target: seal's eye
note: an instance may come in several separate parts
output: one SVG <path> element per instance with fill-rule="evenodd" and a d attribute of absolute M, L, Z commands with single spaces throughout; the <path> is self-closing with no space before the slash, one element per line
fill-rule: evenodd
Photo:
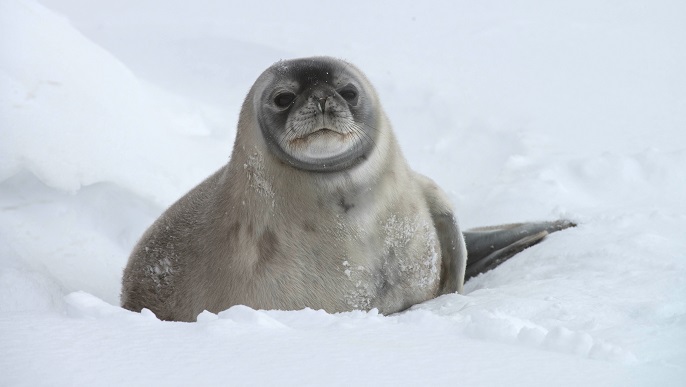
<path fill-rule="evenodd" d="M 337 90 L 338 94 L 351 106 L 356 106 L 358 102 L 359 95 L 358 90 L 355 85 L 349 83 L 341 88 Z"/>
<path fill-rule="evenodd" d="M 354 101 L 357 96 L 357 92 L 354 89 L 350 88 L 349 89 L 345 89 L 340 91 L 339 93 L 343 99 L 344 98 L 346 101 L 350 102 Z"/>
<path fill-rule="evenodd" d="M 296 97 L 294 93 L 288 92 L 284 92 L 280 93 L 274 97 L 274 102 L 277 107 L 281 108 L 285 108 L 291 105 L 295 98 Z"/>

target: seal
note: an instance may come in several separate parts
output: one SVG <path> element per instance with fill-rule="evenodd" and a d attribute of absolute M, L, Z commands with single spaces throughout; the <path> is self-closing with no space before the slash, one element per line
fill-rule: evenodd
<path fill-rule="evenodd" d="M 216 313 L 239 303 L 258 309 L 296 310 L 308 307 L 333 312 L 376 308 L 383 314 L 394 313 L 442 294 L 462 292 L 465 279 L 490 269 L 554 231 L 571 226 L 569 222 L 528 223 L 479 229 L 462 233 L 447 197 L 432 180 L 413 171 L 405 161 L 377 94 L 365 75 L 350 63 L 326 56 L 276 62 L 259 76 L 244 100 L 239 118 L 236 138 L 230 161 L 166 210 L 144 234 L 133 250 L 124 271 L 121 301 L 123 307 L 137 312 L 147 307 L 163 320 L 192 321 L 204 310 Z"/>

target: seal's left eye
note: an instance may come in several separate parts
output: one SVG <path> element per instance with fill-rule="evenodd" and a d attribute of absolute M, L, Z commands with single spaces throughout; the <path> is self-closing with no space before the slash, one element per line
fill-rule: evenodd
<path fill-rule="evenodd" d="M 342 96 L 341 97 L 348 101 L 353 101 L 357 96 L 357 94 L 355 90 L 351 89 L 346 89 L 341 91 L 338 93 Z"/>
<path fill-rule="evenodd" d="M 294 93 L 288 92 L 284 92 L 279 94 L 274 97 L 274 102 L 277 107 L 284 108 L 288 107 L 294 101 L 295 97 L 296 97 Z"/>

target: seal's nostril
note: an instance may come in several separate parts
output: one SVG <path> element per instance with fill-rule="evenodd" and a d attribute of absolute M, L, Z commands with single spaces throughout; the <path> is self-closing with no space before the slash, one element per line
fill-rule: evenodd
<path fill-rule="evenodd" d="M 324 112 L 326 108 L 326 104 L 328 97 L 320 98 L 315 97 L 318 107 L 321 112 Z"/>

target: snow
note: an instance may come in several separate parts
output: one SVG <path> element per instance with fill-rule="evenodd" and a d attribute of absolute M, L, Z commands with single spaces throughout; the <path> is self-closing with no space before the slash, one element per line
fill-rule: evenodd
<path fill-rule="evenodd" d="M 0 349 L 0 386 L 130 385 L 438 385 L 679 386 L 686 380 L 686 177 L 686 28 L 683 23 L 686 7 L 681 1 L 565 2 L 510 1 L 395 2 L 393 6 L 357 1 L 340 4 L 316 1 L 237 4 L 215 0 L 161 1 L 0 0 Z M 467 282 L 464 295 L 446 295 L 393 316 L 361 311 L 331 315 L 321 311 L 257 311 L 240 305 L 218 314 L 202 313 L 196 323 L 161 322 L 150 312 L 132 313 L 118 307 L 121 273 L 134 242 L 166 207 L 224 163 L 230 155 L 240 103 L 257 75 L 278 59 L 331 54 L 359 65 L 376 86 L 410 165 L 446 188 L 464 228 L 525 220 L 569 218 L 580 226 L 553 235 L 494 270 Z"/>

